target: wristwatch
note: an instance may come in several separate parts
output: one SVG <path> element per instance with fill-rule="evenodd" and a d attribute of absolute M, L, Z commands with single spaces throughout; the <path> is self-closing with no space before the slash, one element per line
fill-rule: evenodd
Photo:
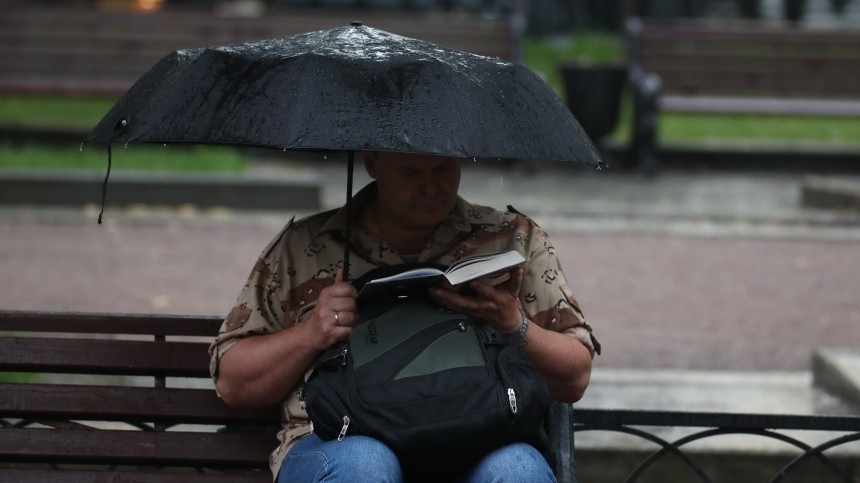
<path fill-rule="evenodd" d="M 522 315 L 522 319 L 521 324 L 519 331 L 522 340 L 525 341 L 526 332 L 527 332 L 529 324 L 529 320 L 524 311 L 521 311 Z"/>

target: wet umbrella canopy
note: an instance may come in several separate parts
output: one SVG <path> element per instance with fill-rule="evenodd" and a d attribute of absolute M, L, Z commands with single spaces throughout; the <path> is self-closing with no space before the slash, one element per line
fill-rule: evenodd
<path fill-rule="evenodd" d="M 89 135 L 85 142 L 185 142 L 258 146 L 282 149 L 331 150 L 378 150 L 437 154 L 470 158 L 517 158 L 578 161 L 596 165 L 600 160 L 592 144 L 571 113 L 542 80 L 522 66 L 388 33 L 355 23 L 347 27 L 237 45 L 177 51 L 165 57 L 131 87 Z"/>
<path fill-rule="evenodd" d="M 206 143 L 298 150 L 348 151 L 347 210 L 351 200 L 353 153 L 360 150 L 407 152 L 469 158 L 538 159 L 581 162 L 599 166 L 600 159 L 592 143 L 570 111 L 541 79 L 528 69 L 512 63 L 459 51 L 355 24 L 346 27 L 236 45 L 175 51 L 162 59 L 122 96 L 86 139 L 84 143 Z M 348 247 L 343 260 L 347 274 Z"/>

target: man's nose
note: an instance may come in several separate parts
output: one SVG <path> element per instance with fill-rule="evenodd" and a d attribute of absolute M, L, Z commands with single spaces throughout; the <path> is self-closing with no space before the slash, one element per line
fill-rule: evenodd
<path fill-rule="evenodd" d="M 420 189 L 422 194 L 429 195 L 433 195 L 437 194 L 440 190 L 440 181 L 437 176 L 431 173 L 427 173 L 422 176 L 420 182 Z"/>

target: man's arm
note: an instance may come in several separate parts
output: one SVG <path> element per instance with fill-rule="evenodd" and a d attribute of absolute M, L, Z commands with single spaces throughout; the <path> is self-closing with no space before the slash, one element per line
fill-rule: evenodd
<path fill-rule="evenodd" d="M 525 339 L 527 344 L 524 349 L 524 353 L 543 376 L 553 399 L 565 402 L 575 402 L 582 398 L 590 381 L 592 365 L 592 357 L 590 352 L 584 344 L 574 337 L 558 332 L 545 329 L 535 324 L 529 324 Z"/>
<path fill-rule="evenodd" d="M 334 344 L 347 338 L 356 320 L 356 291 L 352 285 L 342 281 L 342 275 L 339 270 L 336 283 L 322 290 L 312 313 L 306 320 L 289 328 L 270 334 L 249 336 L 234 344 L 220 359 L 216 380 L 216 387 L 224 402 L 232 406 L 259 407 L 274 405 L 284 400 L 292 389 L 300 383 L 305 373 L 321 352 Z"/>

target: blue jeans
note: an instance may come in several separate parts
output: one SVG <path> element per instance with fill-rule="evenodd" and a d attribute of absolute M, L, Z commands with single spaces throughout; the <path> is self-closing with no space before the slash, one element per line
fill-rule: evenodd
<path fill-rule="evenodd" d="M 303 438 L 290 450 L 283 463 L 277 479 L 278 483 L 344 482 L 353 483 L 403 483 L 404 479 L 400 465 L 395 455 L 387 446 L 375 439 L 363 436 L 346 436 L 343 441 L 323 441 L 316 434 L 312 433 Z M 460 483 L 489 483 L 556 482 L 555 477 L 543 456 L 533 447 L 524 443 L 515 443 L 498 449 L 486 456 L 460 479 Z"/>

